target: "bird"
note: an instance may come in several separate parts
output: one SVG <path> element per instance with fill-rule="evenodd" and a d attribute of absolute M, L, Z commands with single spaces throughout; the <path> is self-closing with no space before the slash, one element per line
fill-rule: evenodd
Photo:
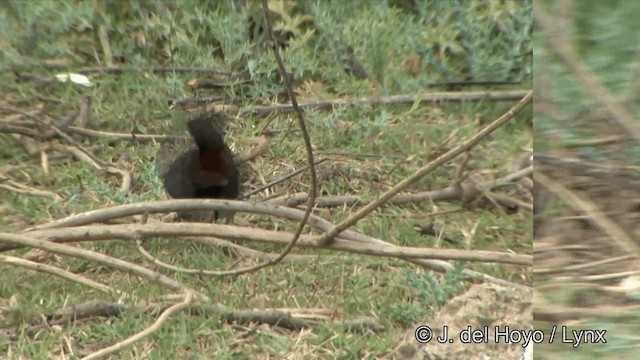
<path fill-rule="evenodd" d="M 163 179 L 165 191 L 169 197 L 177 199 L 237 199 L 240 191 L 240 177 L 230 149 L 224 142 L 223 137 L 208 118 L 198 117 L 188 121 L 187 126 L 190 134 L 198 148 L 188 150 L 177 157 L 168 167 Z M 178 212 L 178 218 L 197 221 L 210 221 L 210 212 L 195 212 Z M 217 211 L 213 211 L 213 220 L 217 222 L 219 218 L 224 217 L 227 223 L 232 222 L 233 212 Z"/>

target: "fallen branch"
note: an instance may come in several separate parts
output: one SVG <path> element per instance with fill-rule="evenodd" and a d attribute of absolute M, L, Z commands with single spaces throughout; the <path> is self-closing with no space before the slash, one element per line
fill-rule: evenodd
<path fill-rule="evenodd" d="M 35 231 L 28 233 L 31 237 L 50 241 L 63 242 L 101 240 L 143 238 L 195 236 L 217 236 L 240 241 L 253 241 L 281 245 L 286 245 L 290 242 L 291 234 L 286 232 L 257 229 L 229 225 L 194 223 L 177 223 L 163 224 L 146 224 L 102 225 L 86 226 Z M 305 247 L 329 249 L 359 254 L 383 257 L 392 257 L 402 259 L 437 259 L 441 260 L 503 263 L 528 266 L 532 266 L 532 256 L 480 250 L 440 249 L 398 246 L 394 245 L 382 246 L 340 239 L 329 245 L 315 244 L 313 235 L 301 235 L 299 245 Z"/>
<path fill-rule="evenodd" d="M 49 191 L 36 189 L 32 187 L 22 184 L 10 179 L 5 177 L 0 173 L 0 189 L 13 192 L 19 194 L 31 196 L 46 197 L 50 198 L 55 201 L 63 201 L 63 198 L 57 194 Z"/>
<path fill-rule="evenodd" d="M 0 243 L 5 243 L 44 250 L 55 253 L 95 262 L 109 267 L 145 278 L 150 281 L 173 290 L 184 291 L 189 290 L 174 280 L 167 277 L 161 274 L 137 265 L 106 255 L 83 249 L 22 235 L 4 233 L 0 233 Z M 205 295 L 200 295 L 203 299 L 207 299 Z"/>
<path fill-rule="evenodd" d="M 190 140 L 190 138 L 185 136 L 165 135 L 156 135 L 138 134 L 132 133 L 128 134 L 124 133 L 118 133 L 94 130 L 72 126 L 69 126 L 67 130 L 70 134 L 74 134 L 114 140 L 144 142 L 171 140 Z"/>
<path fill-rule="evenodd" d="M 393 205 L 403 205 L 411 203 L 430 202 L 435 202 L 459 199 L 461 195 L 460 189 L 455 186 L 450 186 L 445 188 L 436 190 L 412 193 L 395 194 L 386 204 Z M 317 198 L 316 203 L 316 207 L 321 208 L 325 208 L 347 206 L 351 207 L 362 206 L 369 204 L 374 200 L 365 199 L 356 195 L 345 195 L 341 196 L 326 196 Z M 533 166 L 529 167 L 507 175 L 496 181 L 488 181 L 479 185 L 483 188 L 489 190 L 496 187 L 505 185 L 523 177 L 533 174 Z M 295 207 L 304 203 L 309 196 L 302 192 L 290 195 L 284 195 L 277 198 L 266 200 L 264 204 L 285 206 L 290 207 Z M 501 196 L 497 196 L 496 200 L 503 205 L 512 205 L 516 203 L 513 199 Z M 531 205 L 517 201 L 518 204 L 522 205 L 525 209 L 531 209 Z"/>
<path fill-rule="evenodd" d="M 321 324 L 334 321 L 336 326 L 342 326 L 347 332 L 365 333 L 369 331 L 378 332 L 385 330 L 377 319 L 369 317 L 361 317 L 353 319 L 343 319 L 334 310 L 294 308 L 296 309 L 279 308 L 260 310 L 236 310 L 230 309 L 220 304 L 210 304 L 194 301 L 181 311 L 188 311 L 189 315 L 196 316 L 210 317 L 215 316 L 230 324 L 263 324 L 288 330 L 297 331 L 307 328 L 314 328 Z M 2 329 L 12 340 L 17 339 L 19 333 L 35 334 L 45 326 L 64 325 L 72 321 L 76 322 L 97 317 L 120 317 L 128 313 L 132 315 L 143 314 L 151 314 L 166 310 L 173 305 L 178 294 L 165 297 L 165 301 L 172 301 L 172 303 L 165 302 L 147 303 L 143 301 L 134 305 L 126 305 L 100 300 L 93 300 L 78 304 L 68 305 L 62 309 L 48 314 L 44 314 L 44 318 L 48 320 L 45 325 L 41 324 L 40 317 L 26 323 L 37 322 L 37 325 L 31 325 L 24 328 L 17 324 L 14 329 Z M 184 294 L 179 298 L 184 300 Z"/>
<path fill-rule="evenodd" d="M 93 289 L 108 294 L 112 294 L 116 292 L 108 286 L 84 277 L 50 265 L 35 262 L 28 260 L 10 256 L 0 255 L 0 263 L 21 267 L 43 273 L 54 275 L 70 281 L 75 282 Z"/>
<path fill-rule="evenodd" d="M 140 332 L 126 339 L 111 346 L 96 352 L 82 359 L 85 360 L 97 359 L 103 357 L 113 354 L 154 333 L 162 326 L 171 315 L 188 307 L 192 302 L 194 298 L 194 292 L 188 291 L 185 296 L 184 301 L 174 305 L 165 310 L 151 326 Z"/>
<path fill-rule="evenodd" d="M 205 245 L 219 247 L 231 250 L 234 252 L 243 256 L 254 257 L 264 260 L 274 259 L 278 254 L 268 253 L 256 250 L 234 243 L 230 241 L 214 237 L 194 237 L 185 239 Z M 142 245 L 140 240 L 137 240 L 139 252 L 156 265 L 171 271 L 179 272 L 189 274 L 205 275 L 222 276 L 229 275 L 229 273 L 225 274 L 225 271 L 186 268 L 166 263 L 149 253 Z M 291 254 L 290 252 L 283 261 L 287 261 L 291 263 L 297 263 L 308 264 L 319 258 L 315 255 Z M 322 258 L 329 260 L 324 263 L 338 263 L 343 264 L 354 260 L 353 258 L 345 256 L 333 256 L 327 255 Z"/>
<path fill-rule="evenodd" d="M 279 216 L 296 221 L 302 218 L 303 214 L 300 210 L 290 208 L 266 206 L 261 204 L 251 204 L 237 201 L 201 200 L 188 199 L 186 200 L 176 200 L 149 202 L 116 206 L 111 208 L 96 210 L 72 216 L 28 229 L 26 231 L 42 230 L 70 226 L 79 226 L 137 214 L 193 210 L 233 210 L 239 212 L 252 212 L 275 216 Z M 467 269 L 462 273 L 472 280 L 486 282 L 523 290 L 530 290 L 529 287 L 501 279 L 492 276 Z M 453 265 L 440 260 L 406 259 L 410 262 L 434 271 L 445 273 L 455 270 Z M 340 238 L 382 246 L 395 246 L 384 241 L 350 230 L 346 230 L 340 234 Z M 323 231 L 333 228 L 333 224 L 317 216 L 310 215 L 309 224 Z M 0 248 L 0 252 L 14 249 L 18 246 L 6 245 Z"/>
<path fill-rule="evenodd" d="M 423 102 L 466 101 L 478 101 L 482 100 L 499 101 L 511 101 L 521 99 L 527 95 L 528 90 L 517 90 L 515 91 L 486 91 L 464 92 L 435 92 L 419 94 L 403 95 L 397 95 L 377 97 L 370 97 L 312 102 L 299 104 L 301 110 L 313 110 L 333 108 L 339 106 L 367 106 L 372 105 L 395 104 Z M 253 107 L 240 110 L 238 116 L 259 115 L 264 115 L 274 113 L 287 113 L 295 111 L 293 106 L 288 104 L 276 104 L 278 105 L 261 106 Z"/>
<path fill-rule="evenodd" d="M 232 75 L 234 72 L 208 67 L 154 67 L 146 68 L 142 67 L 120 66 L 114 66 L 112 67 L 86 67 L 73 70 L 73 72 L 82 74 L 99 73 L 112 73 L 135 72 L 145 72 L 145 71 L 157 73 L 184 73 L 188 72 L 199 73 L 220 74 L 225 75 Z"/>
<path fill-rule="evenodd" d="M 54 147 L 59 151 L 65 151 L 73 155 L 77 159 L 85 162 L 99 171 L 105 171 L 112 174 L 120 175 L 121 179 L 120 192 L 127 192 L 131 188 L 132 180 L 132 176 L 130 172 L 110 165 L 106 165 L 85 149 L 81 147 L 71 146 L 59 145 Z"/>
<path fill-rule="evenodd" d="M 271 187 L 277 184 L 285 181 L 309 169 L 308 165 L 290 173 L 273 180 L 268 183 L 261 186 L 249 192 L 250 193 L 243 194 L 243 198 L 247 198 L 253 195 Z M 314 165 L 318 165 L 326 161 L 328 159 L 324 158 L 315 161 Z M 298 204 L 296 206 L 308 201 L 309 196 L 305 192 L 305 199 Z"/>

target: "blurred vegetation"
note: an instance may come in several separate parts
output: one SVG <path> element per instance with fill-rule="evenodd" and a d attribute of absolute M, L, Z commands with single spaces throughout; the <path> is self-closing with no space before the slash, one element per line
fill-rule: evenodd
<path fill-rule="evenodd" d="M 640 4 L 634 1 L 618 0 L 609 2 L 571 1 L 571 18 L 567 19 L 571 38 L 578 54 L 587 67 L 620 101 L 637 120 L 640 116 L 640 43 L 640 24 L 635 20 L 640 13 Z M 536 131 L 540 131 L 542 135 L 552 133 L 559 139 L 564 139 L 564 143 L 548 144 L 544 136 L 536 137 L 536 149 L 544 149 L 550 146 L 561 146 L 569 144 L 577 140 L 601 135 L 598 128 L 586 126 L 569 121 L 558 121 L 578 118 L 590 113 L 602 111 L 586 93 L 582 83 L 568 71 L 565 64 L 555 58 L 549 57 L 549 49 L 544 46 L 544 37 L 536 31 L 534 35 L 536 52 L 534 56 L 535 72 L 545 71 L 549 74 L 551 94 L 555 103 L 555 115 L 542 114 L 536 118 Z M 611 157 L 596 148 L 579 149 L 581 155 L 595 161 L 610 161 Z M 640 145 L 628 147 L 623 155 L 629 164 L 640 164 Z M 559 1 L 547 1 L 547 12 L 559 11 L 563 3 Z"/>
<path fill-rule="evenodd" d="M 584 159 L 606 165 L 635 166 L 640 165 L 640 144 L 635 144 L 631 141 L 625 142 L 621 150 L 619 145 L 574 146 L 578 143 L 604 138 L 610 135 L 625 136 L 627 131 L 620 128 L 590 95 L 585 87 L 560 58 L 554 54 L 548 45 L 548 38 L 537 29 L 534 33 L 534 61 L 535 87 L 548 95 L 554 106 L 535 104 L 535 142 L 534 149 Z M 640 39 L 640 3 L 632 0 L 617 0 L 604 2 L 588 1 L 544 1 L 538 3 L 547 13 L 556 17 L 561 34 L 567 35 L 579 58 L 633 118 L 640 125 Z M 598 359 L 631 358 L 637 356 L 639 344 L 637 335 L 640 331 L 637 321 L 639 314 L 630 314 L 617 319 L 601 320 L 586 318 L 570 322 L 570 329 L 605 329 L 607 344 L 589 344 L 575 348 L 562 344 L 536 346 L 536 358 L 553 359 L 565 357 Z M 561 291 L 546 291 L 555 304 L 571 307 L 571 302 L 577 299 L 588 299 L 594 303 L 599 297 L 590 298 L 589 291 L 597 292 L 598 283 L 593 289 L 566 284 Z M 613 272 L 630 270 L 613 265 L 605 269 Z M 582 188 L 586 193 L 589 189 L 589 179 L 584 177 Z M 611 306 L 598 303 L 588 307 L 597 314 L 597 306 Z M 547 335 L 555 324 L 545 323 Z M 616 202 L 615 196 L 605 200 L 612 203 Z M 577 265 L 583 259 L 573 259 Z M 617 189 L 611 189 L 612 194 L 617 193 Z M 595 199 L 598 194 L 590 193 Z M 565 179 L 569 184 L 573 179 Z M 622 299 L 616 295 L 616 301 Z"/>

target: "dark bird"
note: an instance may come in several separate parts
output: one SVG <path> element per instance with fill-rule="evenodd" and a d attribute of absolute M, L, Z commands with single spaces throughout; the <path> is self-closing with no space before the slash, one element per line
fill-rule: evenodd
<path fill-rule="evenodd" d="M 239 174 L 230 149 L 224 142 L 222 135 L 216 130 L 211 121 L 205 118 L 198 118 L 187 121 L 188 129 L 198 148 L 184 152 L 171 163 L 164 176 L 164 184 L 167 195 L 177 199 L 193 198 L 198 199 L 237 199 L 239 194 Z M 185 213 L 183 212 L 178 214 L 180 218 L 201 221 L 203 215 L 198 212 Z M 213 216 L 216 222 L 219 217 L 224 217 L 229 223 L 233 216 L 233 212 L 214 211 Z"/>

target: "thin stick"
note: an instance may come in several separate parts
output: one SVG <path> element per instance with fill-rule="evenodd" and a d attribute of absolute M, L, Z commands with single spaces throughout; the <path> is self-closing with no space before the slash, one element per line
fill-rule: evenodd
<path fill-rule="evenodd" d="M 185 136 L 163 135 L 154 135 L 136 134 L 132 133 L 130 134 L 109 132 L 94 130 L 72 126 L 69 126 L 67 130 L 68 132 L 73 134 L 89 136 L 109 139 L 118 140 L 144 142 L 170 140 L 190 140 L 190 138 Z"/>
<path fill-rule="evenodd" d="M 222 209 L 218 205 L 225 201 L 217 200 L 193 200 L 189 199 L 151 202 L 123 205 L 112 208 L 97 210 L 34 228 L 27 235 L 51 240 L 66 238 L 92 240 L 100 240 L 111 239 L 115 236 L 123 238 L 170 236 L 220 236 L 242 240 L 250 240 L 271 242 L 282 245 L 288 235 L 273 231 L 245 228 L 226 225 L 189 223 L 169 224 L 149 224 L 145 225 L 133 224 L 86 227 L 77 227 L 97 221 L 104 221 L 120 216 L 130 216 L 139 213 L 167 212 L 172 211 Z M 373 255 L 380 246 L 389 247 L 389 252 L 383 251 L 379 254 L 397 255 L 402 258 L 424 258 L 469 260 L 468 252 L 458 253 L 456 249 L 426 249 L 416 248 L 413 255 L 404 251 L 384 241 L 351 231 L 345 231 L 342 235 L 337 250 L 357 252 Z M 298 222 L 303 215 L 301 210 L 268 206 L 257 204 L 253 205 L 238 201 L 228 202 L 226 210 L 241 211 L 251 209 L 257 213 L 272 215 L 276 214 Z M 311 225 L 321 230 L 331 229 L 332 223 L 314 216 L 310 220 Z M 308 239 L 314 239 L 314 235 L 304 235 L 304 246 L 323 247 L 317 244 L 308 244 Z M 525 256 L 516 261 L 522 265 L 530 261 Z M 358 243 L 370 244 L 374 249 L 360 248 Z M 15 249 L 16 247 L 1 249 L 4 250 Z M 75 226 L 68 229 L 62 226 Z"/>
<path fill-rule="evenodd" d="M 43 230 L 29 233 L 32 238 L 60 241 L 82 241 L 116 239 L 132 239 L 135 235 L 137 239 L 158 237 L 209 236 L 221 237 L 241 241 L 253 241 L 281 245 L 288 245 L 291 234 L 287 232 L 249 228 L 229 225 L 194 223 L 155 223 L 147 224 L 101 225 L 69 228 Z M 311 235 L 301 235 L 299 245 L 303 247 L 321 248 L 380 257 L 393 257 L 403 259 L 430 259 L 503 263 L 528 266 L 532 265 L 532 256 L 512 253 L 479 250 L 445 249 L 399 246 L 387 243 L 383 246 L 376 243 L 357 242 L 340 238 L 335 240 L 333 244 L 324 246 L 318 244 L 313 241 L 315 237 Z"/>
<path fill-rule="evenodd" d="M 80 160 L 86 162 L 99 171 L 107 171 L 108 173 L 120 175 L 122 179 L 120 191 L 126 192 L 130 189 L 132 182 L 132 177 L 131 173 L 113 166 L 104 166 L 104 163 L 88 151 L 82 147 L 69 146 L 63 145 L 59 145 L 54 148 L 61 150 L 65 150 Z"/>
<path fill-rule="evenodd" d="M 277 184 L 285 181 L 307 170 L 309 167 L 308 165 L 304 167 L 282 176 L 268 183 L 263 185 L 256 189 L 248 193 L 243 194 L 243 198 L 247 198 L 253 195 L 271 187 Z M 315 161 L 315 165 L 319 165 L 327 160 L 327 158 L 323 158 Z M 304 198 L 308 201 L 308 199 Z"/>
<path fill-rule="evenodd" d="M 55 253 L 61 254 L 94 262 L 126 272 L 140 276 L 160 285 L 164 286 L 173 290 L 184 291 L 190 290 L 175 281 L 161 274 L 145 268 L 113 257 L 87 250 L 66 245 L 60 244 L 23 235 L 4 233 L 0 233 L 0 242 L 40 249 Z"/>
<path fill-rule="evenodd" d="M 146 250 L 143 245 L 143 241 L 141 239 L 137 239 L 136 242 L 138 250 L 141 254 L 158 266 L 171 271 L 183 273 L 188 274 L 200 275 L 215 276 L 226 276 L 235 275 L 235 271 L 201 269 L 187 268 L 174 265 L 166 263 L 155 257 Z M 217 240 L 225 241 L 221 239 Z"/>
<path fill-rule="evenodd" d="M 33 231 L 39 229 L 47 229 L 71 226 L 79 226 L 96 222 L 100 222 L 122 217 L 145 213 L 167 212 L 189 210 L 228 210 L 260 213 L 265 215 L 280 216 L 291 220 L 298 221 L 302 218 L 303 212 L 297 209 L 268 206 L 261 204 L 250 204 L 245 202 L 213 200 L 198 200 L 189 199 L 185 200 L 157 201 L 116 206 L 111 208 L 96 210 L 76 215 L 27 229 L 27 231 Z M 465 269 L 462 273 L 471 279 L 529 291 L 529 287 L 471 270 Z M 434 271 L 444 273 L 456 270 L 450 263 L 439 260 L 405 259 L 407 261 Z M 394 246 L 384 241 L 348 229 L 341 233 L 340 237 L 349 240 L 381 246 Z M 312 214 L 310 220 L 311 225 L 323 231 L 327 231 L 334 227 L 333 223 Z M 0 252 L 18 248 L 22 245 L 5 245 L 0 248 Z M 226 203 L 227 207 L 221 207 Z"/>
<path fill-rule="evenodd" d="M 121 66 L 117 67 L 113 67 L 87 67 L 74 70 L 74 72 L 82 74 L 97 73 L 114 73 L 147 71 L 157 73 L 183 73 L 187 72 L 229 75 L 234 74 L 230 71 L 213 68 L 197 67 L 153 67 L 147 68 L 141 67 Z"/>
<path fill-rule="evenodd" d="M 478 101 L 482 100 L 499 101 L 512 101 L 520 99 L 527 95 L 528 90 L 517 90 L 513 91 L 486 91 L 464 92 L 434 92 L 418 94 L 400 95 L 396 95 L 380 97 L 370 97 L 346 99 L 337 99 L 333 100 L 304 103 L 298 106 L 303 110 L 312 110 L 333 108 L 339 106 L 363 106 L 385 104 L 396 104 L 422 102 L 463 101 Z M 284 104 L 276 104 L 276 105 L 252 107 L 240 111 L 239 116 L 256 115 L 263 115 L 273 113 L 287 113 L 295 110 L 292 105 Z"/>
<path fill-rule="evenodd" d="M 113 57 L 110 44 L 107 27 L 104 25 L 99 25 L 98 30 L 98 36 L 104 55 L 104 61 L 108 69 L 113 66 Z"/>
<path fill-rule="evenodd" d="M 299 107 L 291 83 L 291 81 L 280 56 L 279 49 L 276 45 L 269 16 L 268 4 L 266 0 L 262 1 L 263 12 L 266 21 L 266 25 L 271 43 L 275 59 L 278 64 L 281 75 L 284 81 L 287 92 L 297 115 L 300 129 L 302 133 L 307 153 L 308 163 L 311 175 L 311 191 L 307 207 L 299 226 L 290 242 L 280 254 L 275 258 L 254 266 L 236 270 L 235 274 L 239 275 L 244 273 L 253 272 L 272 265 L 282 261 L 293 248 L 301 234 L 311 214 L 316 197 L 317 185 L 317 178 L 314 163 L 313 151 L 302 113 L 302 111 Z"/>
<path fill-rule="evenodd" d="M 149 336 L 158 330 L 167 320 L 170 316 L 190 306 L 194 298 L 194 292 L 188 291 L 185 296 L 184 301 L 183 301 L 172 306 L 165 310 L 151 326 L 140 332 L 126 339 L 111 346 L 84 357 L 83 360 L 90 360 L 105 357 L 120 351 L 138 341 Z"/>
<path fill-rule="evenodd" d="M 397 194 L 388 201 L 388 204 L 398 205 L 402 205 L 410 203 L 430 201 L 433 202 L 457 199 L 460 197 L 460 189 L 454 186 L 448 186 L 448 187 L 436 190 L 411 193 Z M 372 202 L 374 200 L 365 199 L 356 195 L 343 195 L 341 196 L 325 196 L 316 198 L 316 208 L 324 208 L 348 206 L 354 207 L 359 206 L 363 206 Z M 529 167 L 507 175 L 497 181 L 494 180 L 485 182 L 480 185 L 483 189 L 491 189 L 508 184 L 523 177 L 528 176 L 533 173 L 533 165 Z M 295 207 L 305 202 L 308 195 L 304 193 L 291 194 L 264 201 L 264 203 L 271 205 L 279 205 L 291 207 Z M 524 207 L 529 209 L 530 205 Z"/>
<path fill-rule="evenodd" d="M 537 267 L 533 270 L 534 276 L 547 275 L 551 274 L 560 273 L 567 274 L 573 271 L 588 269 L 596 269 L 601 266 L 621 262 L 628 260 L 636 258 L 634 255 L 623 255 L 617 257 L 611 258 L 607 258 L 602 260 L 589 262 L 581 264 L 573 265 L 560 268 L 560 267 L 548 269 L 549 268 L 541 269 Z"/>
<path fill-rule="evenodd" d="M 52 199 L 56 201 L 63 201 L 63 198 L 57 194 L 48 191 L 36 189 L 16 182 L 12 180 L 4 179 L 0 175 L 0 180 L 7 183 L 0 184 L 0 188 L 3 189 L 20 194 L 23 194 L 32 196 L 47 197 Z"/>
<path fill-rule="evenodd" d="M 112 294 L 116 292 L 108 286 L 84 277 L 67 271 L 51 265 L 39 263 L 32 261 L 11 256 L 0 255 L 0 263 L 4 263 L 9 265 L 21 267 L 43 273 L 54 275 L 70 281 L 75 282 L 106 294 Z"/>

